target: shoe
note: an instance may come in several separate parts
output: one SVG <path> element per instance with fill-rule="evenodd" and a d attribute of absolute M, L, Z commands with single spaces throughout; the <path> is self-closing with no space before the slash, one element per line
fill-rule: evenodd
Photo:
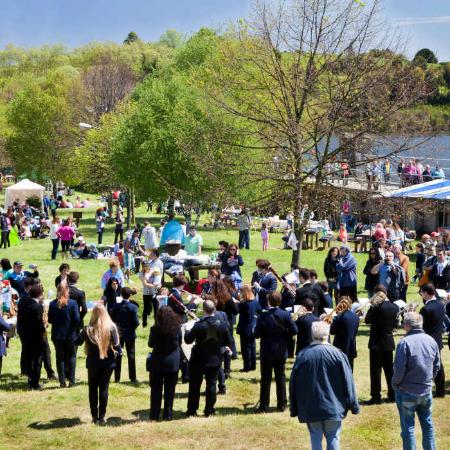
<path fill-rule="evenodd" d="M 92 423 L 94 424 L 98 424 L 98 418 L 94 417 L 92 417 Z"/>
<path fill-rule="evenodd" d="M 48 378 L 49 382 L 50 380 L 53 381 L 58 380 L 57 376 L 54 373 L 50 375 L 49 374 Z"/>
<path fill-rule="evenodd" d="M 231 377 L 232 379 L 231 372 L 227 371 L 229 372 L 225 372 L 225 379 L 231 379 Z"/>
<path fill-rule="evenodd" d="M 217 393 L 217 395 L 226 395 L 226 389 L 219 389 Z"/>
<path fill-rule="evenodd" d="M 135 385 L 139 385 L 140 384 L 139 380 L 135 379 L 134 380 L 130 380 L 130 384 L 131 383 Z"/>
<path fill-rule="evenodd" d="M 257 414 L 263 414 L 268 413 L 268 409 L 264 408 L 258 408 L 253 411 Z"/>
<path fill-rule="evenodd" d="M 381 399 L 373 398 L 370 399 L 363 404 L 367 405 L 377 405 L 382 403 Z"/>
<path fill-rule="evenodd" d="M 144 328 L 148 327 L 147 326 L 147 323 L 143 323 L 142 326 Z"/>
<path fill-rule="evenodd" d="M 76 386 L 76 383 L 74 382 L 69 382 L 68 387 L 71 388 Z"/>
<path fill-rule="evenodd" d="M 215 410 L 211 410 L 213 411 L 211 411 L 206 412 L 205 410 L 204 415 L 206 417 L 215 416 L 216 414 Z"/>
<path fill-rule="evenodd" d="M 99 418 L 98 420 L 98 424 L 101 425 L 105 425 L 106 423 L 106 422 L 105 418 Z"/>
<path fill-rule="evenodd" d="M 279 412 L 284 412 L 286 408 L 286 406 L 278 406 L 277 409 Z"/>
<path fill-rule="evenodd" d="M 67 387 L 65 382 L 61 382 L 63 383 L 60 383 L 60 388 L 66 388 Z"/>
<path fill-rule="evenodd" d="M 187 411 L 185 414 L 186 417 L 195 417 L 198 415 L 196 414 L 198 413 L 194 412 Z"/>
<path fill-rule="evenodd" d="M 434 397 L 435 398 L 445 398 L 445 393 L 441 393 L 437 394 L 435 392 Z"/>

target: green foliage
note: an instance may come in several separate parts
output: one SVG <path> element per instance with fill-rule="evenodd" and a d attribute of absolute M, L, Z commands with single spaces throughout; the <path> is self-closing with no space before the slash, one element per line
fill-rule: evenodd
<path fill-rule="evenodd" d="M 424 49 L 419 50 L 414 57 L 414 59 L 420 57 L 424 58 L 427 63 L 429 63 L 433 64 L 438 63 L 438 60 L 434 53 L 430 49 L 426 48 L 422 48 Z"/>
<path fill-rule="evenodd" d="M 168 29 L 160 36 L 159 43 L 167 46 L 174 49 L 179 47 L 184 43 L 185 39 L 183 35 L 177 31 L 173 29 Z"/>
<path fill-rule="evenodd" d="M 127 36 L 123 42 L 125 44 L 130 44 L 139 40 L 140 40 L 136 32 L 132 31 L 130 32 L 129 32 Z"/>
<path fill-rule="evenodd" d="M 35 196 L 31 196 L 26 199 L 26 201 L 29 205 L 30 206 L 35 208 L 40 209 L 42 205 L 41 199 L 39 197 Z"/>

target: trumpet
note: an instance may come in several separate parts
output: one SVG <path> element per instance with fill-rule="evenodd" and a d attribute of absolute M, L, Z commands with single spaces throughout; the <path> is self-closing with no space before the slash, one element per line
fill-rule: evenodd
<path fill-rule="evenodd" d="M 270 265 L 268 269 L 277 279 L 280 283 L 281 282 L 285 289 L 287 289 L 289 293 L 295 297 L 296 293 L 296 288 L 292 286 L 285 280 L 281 277 L 279 275 L 274 268 Z"/>
<path fill-rule="evenodd" d="M 324 315 L 321 319 L 327 323 L 332 324 L 334 312 L 336 314 L 340 314 L 346 311 L 351 309 L 352 302 L 351 301 L 349 297 L 341 297 L 340 301 L 339 302 L 333 310 L 328 314 Z"/>

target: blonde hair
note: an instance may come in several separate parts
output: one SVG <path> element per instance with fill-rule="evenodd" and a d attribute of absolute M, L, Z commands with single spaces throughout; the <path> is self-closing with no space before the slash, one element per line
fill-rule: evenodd
<path fill-rule="evenodd" d="M 255 298 L 254 294 L 250 285 L 246 284 L 245 284 L 241 287 L 240 292 L 240 294 L 241 300 L 246 301 L 250 301 L 255 299 Z"/>
<path fill-rule="evenodd" d="M 108 351 L 113 348 L 113 344 L 111 335 L 114 331 L 117 336 L 117 327 L 111 319 L 104 305 L 97 303 L 93 309 L 89 324 L 86 330 L 89 340 L 98 347 L 100 359 L 104 359 L 108 356 Z M 87 347 L 85 347 L 86 352 L 87 354 Z"/>
<path fill-rule="evenodd" d="M 118 260 L 116 259 L 111 259 L 109 262 L 109 267 L 112 269 L 114 267 L 120 268 L 120 264 Z"/>
<path fill-rule="evenodd" d="M 66 283 L 62 283 L 58 285 L 57 290 L 57 300 L 58 308 L 62 308 L 66 306 L 67 306 L 69 298 L 69 292 L 68 287 Z"/>

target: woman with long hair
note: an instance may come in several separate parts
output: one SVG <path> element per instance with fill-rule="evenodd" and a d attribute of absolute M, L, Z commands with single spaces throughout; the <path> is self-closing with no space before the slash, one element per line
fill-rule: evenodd
<path fill-rule="evenodd" d="M 331 247 L 328 252 L 328 254 L 324 262 L 324 272 L 328 285 L 329 292 L 332 298 L 334 297 L 336 301 L 338 297 L 337 286 L 337 279 L 338 275 L 336 269 L 337 262 L 339 261 L 339 251 L 338 247 Z"/>
<path fill-rule="evenodd" d="M 181 326 L 178 316 L 171 307 L 163 306 L 157 310 L 155 325 L 151 328 L 148 343 L 149 347 L 153 348 L 150 361 L 150 369 L 149 378 L 151 391 L 150 398 L 150 420 L 159 420 L 161 408 L 163 389 L 164 387 L 164 399 L 163 420 L 171 420 L 176 385 L 178 378 L 178 373 L 180 362 Z"/>
<path fill-rule="evenodd" d="M 52 219 L 48 225 L 49 225 L 49 238 L 51 239 L 52 243 L 51 259 L 55 261 L 58 250 L 60 240 L 57 234 L 58 231 L 61 225 L 61 222 L 59 217 L 55 215 Z"/>
<path fill-rule="evenodd" d="M 378 274 L 372 274 L 372 269 L 381 262 L 382 258 L 378 247 L 374 246 L 369 251 L 369 257 L 363 270 L 364 275 L 366 275 L 365 284 L 365 290 L 367 291 L 369 299 L 373 296 L 375 287 L 378 283 L 378 278 L 379 278 Z"/>
<path fill-rule="evenodd" d="M 56 363 L 60 387 L 66 387 L 66 374 L 68 374 L 69 384 L 69 388 L 75 385 L 76 350 L 74 343 L 80 318 L 79 309 L 76 301 L 69 298 L 69 292 L 66 282 L 57 286 L 57 298 L 50 303 L 48 313 L 48 322 L 52 324 L 51 337 L 55 348 L 56 358 Z"/>
<path fill-rule="evenodd" d="M 231 277 L 236 288 L 239 289 L 242 284 L 242 277 L 240 268 L 244 263 L 243 259 L 239 252 L 238 246 L 235 244 L 230 244 L 226 251 L 220 254 L 218 258 L 221 265 L 221 272 L 223 275 Z"/>
<path fill-rule="evenodd" d="M 237 327 L 237 333 L 240 337 L 242 360 L 243 358 L 243 369 L 239 370 L 242 372 L 248 372 L 256 369 L 256 344 L 254 334 L 254 329 L 256 325 L 257 313 L 261 311 L 260 303 L 256 300 L 251 286 L 245 283 L 240 290 L 239 317 L 239 321 Z"/>
<path fill-rule="evenodd" d="M 98 424 L 105 424 L 105 417 L 108 399 L 108 391 L 110 379 L 115 365 L 115 358 L 116 354 L 121 352 L 117 327 L 111 319 L 106 309 L 101 303 L 97 303 L 93 308 L 89 325 L 82 330 L 75 342 L 78 346 L 85 342 L 86 364 L 88 371 L 89 401 L 93 423 Z"/>
<path fill-rule="evenodd" d="M 75 232 L 73 228 L 70 224 L 69 220 L 65 220 L 62 226 L 57 230 L 56 235 L 61 241 L 61 253 L 63 259 L 68 259 L 69 255 L 69 249 L 73 238 L 75 234 Z"/>
<path fill-rule="evenodd" d="M 117 302 L 117 297 L 120 297 L 122 294 L 122 288 L 119 283 L 118 279 L 113 277 L 109 279 L 106 287 L 103 293 L 102 300 L 104 301 L 104 305 L 107 309 L 108 312 L 111 312 L 114 306 Z"/>

